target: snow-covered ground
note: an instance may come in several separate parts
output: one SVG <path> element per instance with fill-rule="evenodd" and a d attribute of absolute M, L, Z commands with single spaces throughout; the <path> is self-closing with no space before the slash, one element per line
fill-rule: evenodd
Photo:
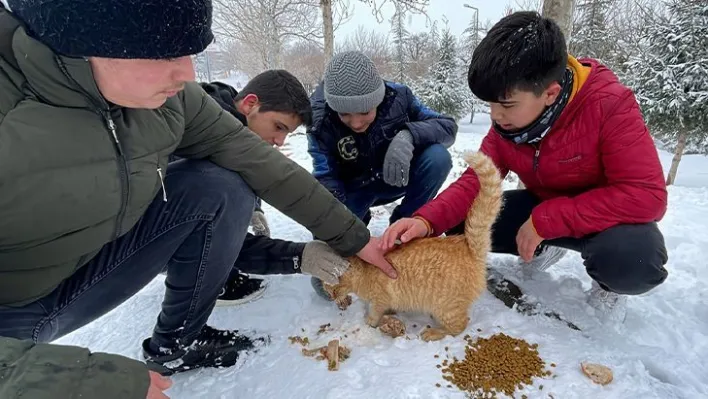
<path fill-rule="evenodd" d="M 708 225 L 708 157 L 684 156 L 679 169 L 676 185 L 669 188 L 669 211 L 660 224 L 669 252 L 669 276 L 664 284 L 647 294 L 629 299 L 627 321 L 617 329 L 604 327 L 588 312 L 583 291 L 590 288 L 590 278 L 585 274 L 579 254 L 569 254 L 551 270 L 521 285 L 523 289 L 570 318 L 583 328 L 582 332 L 571 330 L 561 323 L 543 316 L 525 316 L 507 308 L 488 292 L 470 309 L 471 322 L 465 334 L 487 336 L 500 332 L 538 344 L 539 352 L 547 363 L 556 363 L 555 378 L 535 382 L 534 387 L 543 384 L 543 390 L 531 387 L 518 391 L 515 397 L 542 398 L 703 398 L 708 397 L 708 274 L 708 236 L 703 236 Z M 430 320 L 421 315 L 403 314 L 411 340 L 387 338 L 364 324 L 364 305 L 357 300 L 345 313 L 316 296 L 310 288 L 309 278 L 304 276 L 274 276 L 269 278 L 269 286 L 262 299 L 237 307 L 217 307 L 211 316 L 210 324 L 222 328 L 248 330 L 270 334 L 272 343 L 236 367 L 220 370 L 201 370 L 174 376 L 174 386 L 167 392 L 172 398 L 367 398 L 465 398 L 464 394 L 442 380 L 434 354 L 444 355 L 446 345 L 451 355 L 463 358 L 465 341 L 460 337 L 425 344 L 416 334 Z M 57 343 L 78 345 L 140 359 L 140 342 L 150 333 L 158 313 L 164 289 L 162 276 L 157 278 L 133 298 L 95 322 L 61 339 Z M 352 349 L 352 356 L 335 372 L 327 371 L 326 364 L 300 355 L 301 346 L 291 344 L 287 338 L 294 335 L 308 336 L 313 344 L 325 344 L 329 339 L 342 337 L 343 344 Z M 479 115 L 473 125 L 462 119 L 457 142 L 452 149 L 458 158 L 462 150 L 477 149 L 489 125 L 487 115 Z M 293 240 L 310 240 L 310 233 L 271 207 L 265 207 L 274 237 Z M 614 381 L 606 386 L 595 385 L 581 373 L 579 365 L 583 360 L 608 365 L 614 371 Z M 289 137 L 288 145 L 292 158 L 309 170 L 311 166 L 304 135 Z M 492 255 L 491 262 L 513 278 L 513 257 Z M 370 226 L 374 234 L 380 235 L 386 227 L 387 212 L 379 208 Z M 462 160 L 457 160 L 448 184 L 463 170 Z M 667 172 L 672 155 L 661 151 L 661 159 Z M 319 326 L 330 322 L 333 330 L 317 336 Z"/>

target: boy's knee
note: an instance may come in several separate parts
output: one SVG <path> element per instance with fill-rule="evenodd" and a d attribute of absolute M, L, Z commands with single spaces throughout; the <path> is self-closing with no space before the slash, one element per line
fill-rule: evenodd
<path fill-rule="evenodd" d="M 256 205 L 257 197 L 251 188 L 238 173 L 219 166 L 210 161 L 202 160 L 180 160 L 170 165 L 165 181 L 169 197 L 177 193 L 177 197 L 190 198 L 193 206 L 199 206 L 205 208 L 221 209 L 226 212 L 233 214 L 244 214 L 244 217 L 250 218 Z"/>
<path fill-rule="evenodd" d="M 607 230 L 590 239 L 585 248 L 583 255 L 589 275 L 607 290 L 621 294 L 638 295 L 649 291 L 664 282 L 668 275 L 667 271 L 664 266 L 668 259 L 663 237 L 655 223 L 641 225 L 620 225 Z"/>
<path fill-rule="evenodd" d="M 452 168 L 452 157 L 448 150 L 442 144 L 433 144 L 428 147 L 421 153 L 419 167 L 428 174 L 439 176 L 446 178 Z"/>

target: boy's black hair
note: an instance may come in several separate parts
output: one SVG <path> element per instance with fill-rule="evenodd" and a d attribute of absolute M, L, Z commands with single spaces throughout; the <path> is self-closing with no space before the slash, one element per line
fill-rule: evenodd
<path fill-rule="evenodd" d="M 309 98 L 301 82 L 293 75 L 286 70 L 278 69 L 268 70 L 259 74 L 249 81 L 236 97 L 234 101 L 240 101 L 249 94 L 253 94 L 258 97 L 260 104 L 259 112 L 266 112 L 271 111 L 289 113 L 297 115 L 305 126 L 309 127 L 312 122 L 312 110 Z"/>
<path fill-rule="evenodd" d="M 514 90 L 534 92 L 538 97 L 554 81 L 560 82 L 563 78 L 568 59 L 564 35 L 557 24 L 550 19 L 542 16 L 538 12 L 523 11 L 513 13 L 503 18 L 493 26 L 474 51 L 468 73 L 468 85 L 475 96 L 486 102 L 497 102 L 506 98 Z"/>

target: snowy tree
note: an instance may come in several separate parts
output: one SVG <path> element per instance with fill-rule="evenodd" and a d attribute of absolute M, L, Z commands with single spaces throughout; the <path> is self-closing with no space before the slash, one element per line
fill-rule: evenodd
<path fill-rule="evenodd" d="M 675 154 L 666 184 L 673 184 L 681 157 L 687 145 L 703 142 L 708 132 L 708 4 L 703 0 L 674 0 L 668 3 L 668 16 L 648 27 L 642 39 L 644 50 L 633 56 L 628 63 L 628 73 L 625 79 L 634 90 L 648 123 L 661 139 L 675 143 Z"/>
<path fill-rule="evenodd" d="M 425 32 L 410 34 L 407 39 L 403 44 L 404 56 L 408 61 L 407 70 L 407 74 L 410 80 L 414 81 L 420 79 L 427 71 L 435 59 L 434 54 L 436 45 L 433 41 L 430 34 Z"/>
<path fill-rule="evenodd" d="M 584 0 L 577 5 L 573 34 L 570 43 L 570 53 L 576 56 L 589 57 L 598 59 L 606 62 L 613 52 L 613 47 L 618 43 L 613 40 L 608 40 L 610 36 L 608 20 L 610 17 L 609 12 L 614 0 Z"/>
<path fill-rule="evenodd" d="M 342 6 L 347 0 L 319 0 L 322 16 L 324 36 L 324 41 L 325 63 L 329 63 L 335 51 L 334 36 L 334 16 L 338 14 L 336 11 L 337 7 L 347 9 L 346 5 Z M 383 22 L 383 14 L 382 9 L 387 3 L 392 3 L 396 6 L 396 10 L 402 10 L 407 13 L 419 13 L 425 15 L 425 10 L 429 4 L 429 0 L 358 0 L 362 3 L 368 5 L 379 23 Z"/>
<path fill-rule="evenodd" d="M 394 58 L 393 60 L 395 73 L 394 80 L 401 83 L 406 83 L 408 80 L 407 76 L 408 62 L 406 55 L 405 46 L 409 36 L 409 33 L 406 28 L 405 23 L 405 10 L 397 4 L 396 7 L 396 12 L 391 20 L 392 28 L 394 52 Z"/>
<path fill-rule="evenodd" d="M 354 33 L 347 36 L 343 42 L 339 42 L 334 54 L 344 51 L 356 50 L 362 52 L 373 61 L 382 77 L 385 79 L 393 79 L 395 73 L 393 68 L 392 57 L 393 49 L 387 36 L 379 32 L 375 29 L 368 29 L 363 25 L 359 25 Z"/>
<path fill-rule="evenodd" d="M 319 22 L 317 4 L 312 0 L 305 0 L 284 2 L 277 0 L 214 0 L 214 26 L 216 33 L 220 36 L 237 40 L 244 46 L 248 47 L 250 52 L 256 54 L 263 65 L 263 69 L 282 68 L 282 52 L 289 41 L 297 39 L 316 40 L 323 37 L 321 24 Z"/>
<path fill-rule="evenodd" d="M 472 99 L 458 58 L 456 41 L 448 27 L 441 34 L 440 44 L 437 54 L 437 61 L 433 64 L 424 78 L 415 85 L 416 95 L 429 107 L 439 112 L 450 116 L 456 119 L 460 118 L 464 112 L 468 111 L 472 105 Z"/>

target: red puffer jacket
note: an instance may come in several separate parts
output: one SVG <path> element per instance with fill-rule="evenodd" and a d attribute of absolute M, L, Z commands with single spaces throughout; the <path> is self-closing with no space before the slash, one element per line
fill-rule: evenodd
<path fill-rule="evenodd" d="M 532 211 L 532 221 L 539 235 L 545 239 L 564 237 L 579 237 L 598 232 L 619 224 L 645 223 L 660 220 L 666 212 L 667 194 L 663 171 L 656 148 L 643 119 L 633 93 L 619 82 L 614 73 L 594 60 L 581 58 L 580 62 L 592 68 L 586 80 L 548 133 L 536 148 L 531 145 L 517 145 L 503 138 L 492 128 L 483 140 L 480 150 L 492 158 L 503 177 L 513 170 L 529 190 L 544 201 Z M 439 235 L 462 222 L 479 189 L 479 182 L 473 170 L 468 169 L 461 177 L 415 214 L 427 220 L 433 229 L 433 235 Z"/>

